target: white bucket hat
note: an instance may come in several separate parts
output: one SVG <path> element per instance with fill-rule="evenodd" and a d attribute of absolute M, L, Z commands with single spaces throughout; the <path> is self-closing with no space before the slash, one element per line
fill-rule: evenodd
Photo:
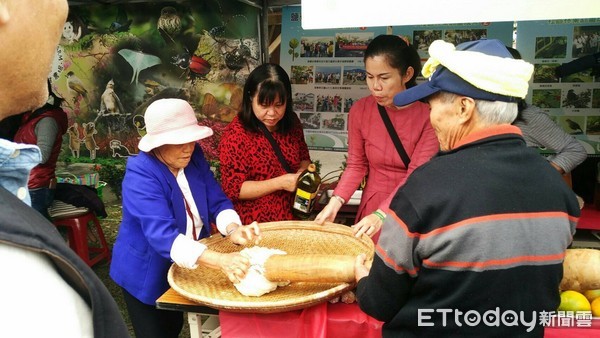
<path fill-rule="evenodd" d="M 183 144 L 199 140 L 213 135 L 213 130 L 208 127 L 199 125 L 193 109 L 187 101 L 180 99 L 160 99 L 150 104 L 146 110 L 144 117 L 147 134 L 139 141 L 138 148 L 142 151 L 148 152 L 153 149 L 166 144 Z"/>

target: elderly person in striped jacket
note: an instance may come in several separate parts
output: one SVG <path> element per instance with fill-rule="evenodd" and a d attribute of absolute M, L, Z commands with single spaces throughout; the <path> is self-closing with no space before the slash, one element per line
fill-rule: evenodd
<path fill-rule="evenodd" d="M 398 94 L 394 102 L 398 107 L 424 98 L 431 106 L 431 123 L 441 144 L 441 151 L 427 163 L 415 170 L 391 200 L 370 271 L 364 264 L 364 257 L 359 256 L 356 263 L 357 301 L 364 312 L 384 322 L 383 337 L 441 337 L 460 336 L 487 337 L 544 336 L 540 316 L 556 311 L 560 301 L 559 290 L 564 255 L 571 241 L 580 212 L 575 195 L 562 180 L 560 174 L 533 150 L 527 147 L 520 130 L 511 124 L 517 114 L 517 100 L 526 96 L 533 65 L 513 58 L 499 40 L 481 40 L 464 43 L 457 46 L 438 40 L 429 47 L 430 58 L 424 67 L 423 74 L 429 81 Z"/>

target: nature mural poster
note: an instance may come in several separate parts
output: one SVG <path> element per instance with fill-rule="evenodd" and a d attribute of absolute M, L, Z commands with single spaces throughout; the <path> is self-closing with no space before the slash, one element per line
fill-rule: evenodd
<path fill-rule="evenodd" d="M 261 52 L 259 40 L 258 8 L 235 1 L 162 2 L 110 5 L 71 6 L 50 76 L 53 91 L 65 100 L 62 105 L 69 117 L 70 127 L 65 137 L 63 153 L 75 160 L 80 157 L 126 157 L 136 153 L 139 140 L 146 132 L 142 114 L 150 103 L 161 98 L 174 97 L 186 99 L 193 107 L 201 123 L 214 129 L 216 135 L 205 140 L 203 146 L 208 159 L 217 159 L 216 151 L 221 131 L 241 108 L 242 87 L 249 72 L 260 63 Z"/>

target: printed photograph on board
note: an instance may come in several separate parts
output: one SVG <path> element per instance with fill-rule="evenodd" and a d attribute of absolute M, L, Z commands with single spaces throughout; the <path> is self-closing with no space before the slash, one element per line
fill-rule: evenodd
<path fill-rule="evenodd" d="M 561 106 L 564 108 L 578 108 L 580 109 L 585 108 L 589 108 L 591 104 L 591 89 L 579 88 L 574 88 L 563 91 Z"/>
<path fill-rule="evenodd" d="M 316 66 L 315 71 L 315 84 L 324 84 L 339 85 L 341 78 L 341 66 Z"/>
<path fill-rule="evenodd" d="M 586 117 L 584 116 L 557 116 L 557 122 L 566 133 L 573 135 L 581 135 L 585 133 Z"/>
<path fill-rule="evenodd" d="M 559 81 L 556 75 L 556 68 L 560 65 L 555 63 L 547 64 L 534 64 L 533 83 L 558 83 Z"/>
<path fill-rule="evenodd" d="M 315 97 L 314 93 L 310 92 L 311 93 L 305 93 L 297 92 L 293 94 L 293 107 L 294 111 L 298 112 L 305 111 L 314 111 L 315 105 Z"/>
<path fill-rule="evenodd" d="M 567 36 L 551 36 L 549 37 L 536 37 L 535 44 L 535 59 L 546 59 L 565 58 L 567 49 Z"/>
<path fill-rule="evenodd" d="M 322 116 L 322 128 L 325 129 L 341 131 L 343 130 L 347 130 L 346 122 L 347 114 L 341 114 L 323 113 Z"/>
<path fill-rule="evenodd" d="M 330 150 L 330 151 L 342 149 L 347 148 L 347 135 L 339 133 L 332 133 L 326 130 L 316 131 L 308 130 L 305 134 L 305 139 L 308 146 L 314 149 L 325 150 Z"/>
<path fill-rule="evenodd" d="M 487 29 L 458 29 L 454 30 L 450 29 L 445 31 L 443 40 L 449 42 L 455 45 L 457 45 L 464 42 L 473 41 L 481 39 L 487 38 Z"/>
<path fill-rule="evenodd" d="M 321 113 L 300 113 L 299 116 L 301 122 L 303 127 L 303 129 L 315 129 L 317 130 L 321 128 Z"/>
<path fill-rule="evenodd" d="M 343 112 L 348 113 L 355 102 L 357 101 L 365 95 L 361 95 L 361 93 L 346 93 L 348 94 L 344 97 L 343 104 Z"/>
<path fill-rule="evenodd" d="M 341 112 L 342 99 L 340 94 L 335 93 L 333 94 L 321 95 L 317 95 L 316 100 L 316 110 L 320 112 Z"/>
<path fill-rule="evenodd" d="M 364 67 L 344 66 L 343 71 L 342 84 L 345 85 L 362 86 L 366 86 L 366 71 Z"/>
<path fill-rule="evenodd" d="M 561 78 L 561 82 L 566 83 L 590 83 L 594 81 L 594 78 L 592 74 L 592 69 L 590 68 L 576 73 L 570 74 L 566 76 Z"/>
<path fill-rule="evenodd" d="M 600 135 L 600 116 L 588 116 L 587 121 L 586 129 L 586 133 L 589 135 Z"/>
<path fill-rule="evenodd" d="M 357 57 L 362 58 L 367 47 L 370 42 L 374 37 L 373 33 L 339 33 L 335 35 L 336 44 L 335 45 L 335 57 Z"/>
<path fill-rule="evenodd" d="M 437 40 L 442 39 L 442 30 L 436 29 L 430 30 L 416 30 L 413 32 L 412 43 L 418 50 L 426 52 L 433 41 Z"/>
<path fill-rule="evenodd" d="M 302 37 L 300 41 L 300 56 L 305 58 L 312 57 L 322 58 L 323 57 L 333 57 L 334 47 L 334 43 L 332 35 L 331 37 Z"/>
<path fill-rule="evenodd" d="M 546 109 L 551 108 L 561 108 L 561 89 L 534 89 L 532 92 L 532 104 L 540 108 Z"/>
<path fill-rule="evenodd" d="M 296 66 L 291 66 L 291 70 L 290 79 L 291 84 L 310 84 L 314 83 L 314 66 L 308 66 L 298 65 Z"/>
<path fill-rule="evenodd" d="M 593 89 L 592 98 L 592 108 L 600 108 L 600 89 Z"/>
<path fill-rule="evenodd" d="M 577 26 L 573 28 L 573 40 L 572 55 L 575 59 L 586 55 L 594 54 L 600 52 L 600 26 Z"/>

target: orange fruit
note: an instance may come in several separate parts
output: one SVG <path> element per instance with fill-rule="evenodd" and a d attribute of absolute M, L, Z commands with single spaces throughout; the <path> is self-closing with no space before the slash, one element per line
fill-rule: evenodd
<path fill-rule="evenodd" d="M 600 297 L 600 289 L 596 289 L 594 290 L 587 290 L 583 293 L 586 298 L 591 302 L 595 299 L 599 297 Z"/>
<path fill-rule="evenodd" d="M 561 311 L 590 311 L 591 307 L 590 303 L 586 297 L 581 293 L 576 291 L 570 290 L 565 291 L 560 294 L 561 301 L 558 310 Z"/>
<path fill-rule="evenodd" d="M 592 301 L 591 306 L 592 313 L 593 317 L 600 317 L 600 297 L 598 297 Z"/>

